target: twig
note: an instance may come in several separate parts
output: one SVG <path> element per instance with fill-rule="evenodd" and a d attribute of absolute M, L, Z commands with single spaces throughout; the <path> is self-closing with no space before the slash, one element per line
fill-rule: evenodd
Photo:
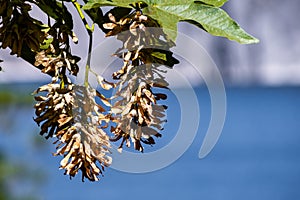
<path fill-rule="evenodd" d="M 90 25 L 89 25 L 81 9 L 81 5 L 75 0 L 72 0 L 72 2 L 76 9 L 83 23 L 84 24 L 89 36 L 89 41 L 88 56 L 85 71 L 84 86 L 87 87 L 89 86 L 89 84 L 88 80 L 90 68 L 91 56 L 92 50 L 93 40 L 94 22 L 91 27 Z"/>

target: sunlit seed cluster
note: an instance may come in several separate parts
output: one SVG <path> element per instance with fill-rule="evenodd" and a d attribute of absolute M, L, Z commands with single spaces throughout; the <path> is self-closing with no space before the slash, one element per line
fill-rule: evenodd
<path fill-rule="evenodd" d="M 104 28 L 108 29 L 106 36 L 116 36 L 118 40 L 123 41 L 123 47 L 114 54 L 123 60 L 123 65 L 120 70 L 112 74 L 113 79 L 118 80 L 116 84 L 117 92 L 113 98 L 115 102 L 111 109 L 115 117 L 116 126 L 111 126 L 111 131 L 114 135 L 110 140 L 114 142 L 122 139 L 118 149 L 122 153 L 124 142 L 128 148 L 132 142 L 135 150 L 143 152 L 144 148 L 142 144 L 152 145 L 155 144 L 154 137 L 161 137 L 161 132 L 163 129 L 163 124 L 167 121 L 165 120 L 167 106 L 158 104 L 157 100 L 164 100 L 168 97 L 165 94 L 152 92 L 154 87 L 166 89 L 169 85 L 162 74 L 166 72 L 161 69 L 164 65 L 171 67 L 178 62 L 172 55 L 169 49 L 174 44 L 170 41 L 159 27 L 158 23 L 151 18 L 142 14 L 140 10 L 128 15 L 128 16 L 117 21 L 115 17 L 109 12 L 107 16 L 111 22 L 104 24 Z"/>

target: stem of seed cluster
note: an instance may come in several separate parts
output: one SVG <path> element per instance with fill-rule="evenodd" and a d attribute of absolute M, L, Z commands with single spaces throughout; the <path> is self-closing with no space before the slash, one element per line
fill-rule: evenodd
<path fill-rule="evenodd" d="M 91 58 L 92 48 L 93 38 L 93 34 L 89 32 L 89 43 L 88 54 L 86 66 L 85 72 L 84 85 L 86 87 L 90 86 L 89 85 L 88 79 L 89 75 L 90 68 Z"/>
<path fill-rule="evenodd" d="M 83 23 L 84 24 L 89 36 L 89 40 L 88 55 L 85 72 L 84 85 L 86 87 L 90 86 L 89 85 L 88 79 L 89 75 L 90 67 L 91 58 L 92 48 L 93 39 L 94 23 L 91 27 L 86 20 L 86 19 L 81 9 L 81 5 L 75 0 L 72 0 L 72 2 L 78 13 Z"/>

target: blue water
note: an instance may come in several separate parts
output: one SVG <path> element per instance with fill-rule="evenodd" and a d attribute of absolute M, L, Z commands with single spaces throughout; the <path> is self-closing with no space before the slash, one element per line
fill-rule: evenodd
<path fill-rule="evenodd" d="M 28 106 L 0 106 L 0 150 L 6 154 L 12 163 L 23 163 L 34 172 L 43 174 L 43 180 L 38 184 L 32 183 L 32 187 L 25 181 L 18 183 L 10 180 L 12 189 L 19 193 L 31 191 L 40 199 L 140 199 L 147 200 L 167 198 L 171 199 L 238 200 L 259 200 L 300 199 L 300 88 L 227 88 L 227 112 L 225 125 L 221 137 L 212 152 L 206 158 L 199 160 L 198 153 L 209 121 L 210 103 L 208 94 L 205 88 L 198 88 L 197 92 L 200 104 L 201 114 L 199 133 L 191 146 L 180 159 L 168 167 L 158 171 L 144 174 L 133 174 L 121 172 L 107 168 L 104 176 L 99 182 L 93 183 L 88 182 L 82 183 L 79 176 L 71 180 L 58 170 L 59 158 L 50 156 L 54 148 L 50 141 L 36 139 L 38 129 L 32 119 L 34 115 L 33 109 Z M 46 144 L 41 145 L 35 140 Z"/>

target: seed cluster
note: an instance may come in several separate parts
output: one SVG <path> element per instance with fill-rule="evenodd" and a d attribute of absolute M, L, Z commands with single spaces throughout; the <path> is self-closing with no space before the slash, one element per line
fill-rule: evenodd
<path fill-rule="evenodd" d="M 46 37 L 44 42 L 39 51 L 36 52 L 35 61 L 34 65 L 41 69 L 42 72 L 52 76 L 52 82 L 37 89 L 35 99 L 37 102 L 34 106 L 36 110 L 36 123 L 41 126 L 40 134 L 45 135 L 46 139 L 51 138 L 56 138 L 56 151 L 53 155 L 57 156 L 59 155 L 63 157 L 60 163 L 60 168 L 64 170 L 66 175 L 73 177 L 80 171 L 82 172 L 82 181 L 85 177 L 91 181 L 97 181 L 105 168 L 111 164 L 111 158 L 108 156 L 110 147 L 109 138 L 102 128 L 103 123 L 108 123 L 109 117 L 102 114 L 105 110 L 103 107 L 96 103 L 95 99 L 98 98 L 102 101 L 108 102 L 106 98 L 94 89 L 89 86 L 82 86 L 76 85 L 68 78 L 67 73 L 77 76 L 79 68 L 77 64 L 80 58 L 71 54 L 69 40 L 70 32 L 66 29 L 60 28 L 65 25 L 60 23 L 56 23 L 45 32 Z M 72 40 L 76 43 L 76 38 L 72 33 Z"/>
<path fill-rule="evenodd" d="M 114 143 L 122 138 L 118 149 L 121 153 L 124 142 L 128 148 L 132 142 L 135 150 L 143 152 L 144 148 L 141 143 L 152 145 L 156 143 L 153 137 L 162 137 L 160 131 L 163 130 L 163 125 L 166 121 L 165 119 L 167 106 L 158 104 L 157 100 L 165 100 L 167 95 L 160 93 L 154 93 L 155 88 L 167 88 L 168 84 L 163 75 L 161 74 L 166 72 L 161 69 L 163 65 L 171 67 L 178 62 L 172 55 L 169 49 L 174 44 L 170 41 L 159 27 L 158 23 L 151 18 L 142 14 L 141 11 L 137 11 L 118 21 L 110 12 L 108 15 L 110 22 L 103 25 L 103 27 L 109 30 L 105 36 L 112 36 L 116 35 L 117 39 L 123 42 L 123 46 L 114 54 L 118 57 L 123 59 L 123 65 L 120 70 L 112 74 L 113 79 L 119 80 L 116 85 L 117 91 L 113 98 L 115 102 L 111 109 L 115 117 L 116 126 L 111 126 L 111 131 L 114 135 L 111 139 Z"/>
<path fill-rule="evenodd" d="M 71 75 L 77 75 L 79 68 L 77 64 L 77 62 L 81 59 L 78 57 L 73 55 L 67 51 L 63 49 L 56 50 L 52 44 L 50 44 L 48 48 L 37 53 L 35 57 L 35 61 L 34 65 L 37 66 L 43 66 L 41 67 L 40 67 L 42 72 L 48 74 L 52 74 L 55 76 L 53 77 L 58 77 L 63 66 L 66 66 L 68 70 L 73 74 Z"/>
<path fill-rule="evenodd" d="M 108 136 L 100 127 L 103 121 L 106 122 L 110 119 L 100 113 L 100 109 L 104 109 L 94 101 L 98 94 L 95 89 L 69 84 L 62 88 L 61 84 L 56 83 L 52 83 L 40 87 L 36 92 L 37 94 L 45 92 L 46 96 L 40 95 L 34 97 L 38 102 L 35 106 L 37 116 L 34 120 L 40 125 L 41 123 L 41 135 L 47 134 L 45 138 L 56 137 L 57 150 L 54 155 L 61 155 L 64 157 L 60 163 L 60 168 L 65 170 L 65 174 L 70 175 L 70 177 L 74 177 L 80 169 L 82 172 L 82 179 L 87 178 L 92 181 L 98 181 L 98 175 L 101 174 L 105 167 L 109 166 L 111 162 L 111 158 L 108 156 L 110 145 Z M 96 164 L 97 160 L 100 164 L 100 168 Z"/>
<path fill-rule="evenodd" d="M 33 18 L 29 14 L 30 9 L 31 11 L 31 6 L 25 2 L 19 1 L 4 1 L 4 0 L 0 2 L 0 38 L 1 48 L 6 49 L 8 46 L 11 50 L 11 54 L 17 54 L 17 56 L 21 56 L 22 52 L 22 49 L 26 49 L 30 51 L 30 49 L 34 51 L 38 51 L 40 47 L 40 44 L 44 41 L 45 37 L 44 29 L 43 24 L 39 21 Z"/>

